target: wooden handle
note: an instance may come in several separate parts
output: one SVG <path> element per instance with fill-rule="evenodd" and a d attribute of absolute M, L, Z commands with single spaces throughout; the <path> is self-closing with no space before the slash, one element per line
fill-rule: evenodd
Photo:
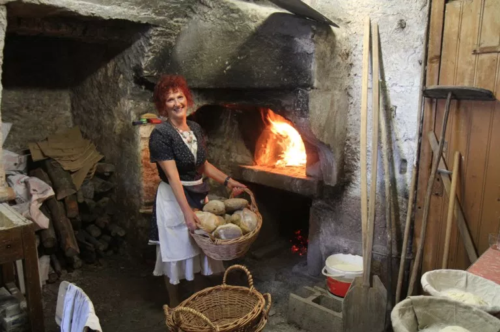
<path fill-rule="evenodd" d="M 253 290 L 254 287 L 253 282 L 253 278 L 250 272 L 245 266 L 241 265 L 233 265 L 227 269 L 224 274 L 222 286 L 227 286 L 226 282 L 228 273 L 233 270 L 239 269 L 244 271 L 247 275 L 249 286 L 250 290 Z"/>
<path fill-rule="evenodd" d="M 373 239 L 375 216 L 375 210 L 377 179 L 378 153 L 379 112 L 379 105 L 380 101 L 379 94 L 379 51 L 378 28 L 378 24 L 374 23 L 372 26 L 372 71 L 373 69 L 372 77 L 373 81 L 372 94 L 373 107 L 372 122 L 372 135 L 371 154 L 372 158 L 371 163 L 371 177 L 368 221 L 366 249 L 366 269 L 363 278 L 363 283 L 366 287 L 370 285 L 371 264 L 372 257 Z"/>
<path fill-rule="evenodd" d="M 412 296 L 414 287 L 420 267 L 424 247 L 430 206 L 430 202 L 432 194 L 432 190 L 437 173 L 437 170 L 442 153 L 444 144 L 448 119 L 452 94 L 449 92 L 446 102 L 445 107 L 438 150 L 434 154 L 432 162 L 431 171 L 428 181 L 424 203 L 421 227 L 420 234 L 420 238 L 414 263 L 409 284 L 408 292 L 408 296 Z"/>
<path fill-rule="evenodd" d="M 362 84 L 361 109 L 360 122 L 360 155 L 361 177 L 360 181 L 361 183 L 361 211 L 362 233 L 362 243 L 364 272 L 367 269 L 366 264 L 367 261 L 366 256 L 366 242 L 367 236 L 368 214 L 367 176 L 367 120 L 368 88 L 368 84 L 370 52 L 370 20 L 367 16 L 365 20 L 365 27 L 363 43 L 363 61 Z"/>
<path fill-rule="evenodd" d="M 219 331 L 219 330 L 218 326 L 214 325 L 206 316 L 199 312 L 191 308 L 183 307 L 179 307 L 172 309 L 170 309 L 166 304 L 164 307 L 164 311 L 167 316 L 170 315 L 172 316 L 172 321 L 179 329 L 180 327 L 179 323 L 176 320 L 179 313 L 183 312 L 185 313 L 189 313 L 196 316 L 204 321 L 214 331 Z"/>
<path fill-rule="evenodd" d="M 401 292 L 403 280 L 404 271 L 407 249 L 410 230 L 410 226 L 412 217 L 413 205 L 416 184 L 417 174 L 417 169 L 415 164 L 412 170 L 412 178 L 410 186 L 407 214 L 406 218 L 404 234 L 403 243 L 401 253 L 401 258 L 399 270 L 398 275 L 397 287 L 396 292 L 395 304 L 399 303 L 401 296 Z"/>
<path fill-rule="evenodd" d="M 456 187 L 457 187 L 459 168 L 459 164 L 460 152 L 456 151 L 455 153 L 454 160 L 452 175 L 451 189 L 449 195 L 449 201 L 447 219 L 446 227 L 445 244 L 442 265 L 442 269 L 446 269 L 447 267 L 451 234 L 452 223 L 455 205 Z"/>

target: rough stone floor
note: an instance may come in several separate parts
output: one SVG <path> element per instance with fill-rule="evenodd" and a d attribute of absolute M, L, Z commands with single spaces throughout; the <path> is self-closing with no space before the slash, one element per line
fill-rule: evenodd
<path fill-rule="evenodd" d="M 139 262 L 129 256 L 121 256 L 106 257 L 104 266 L 86 265 L 81 269 L 70 273 L 63 274 L 62 279 L 76 284 L 86 292 L 93 302 L 104 332 L 126 331 L 143 332 L 154 332 L 167 331 L 162 305 L 168 303 L 168 296 L 162 278 L 152 276 L 153 266 Z M 305 268 L 305 258 L 294 255 L 284 250 L 281 254 L 259 261 L 249 258 L 229 264 L 243 264 L 249 268 L 254 278 L 255 286 L 261 293 L 270 292 L 273 299 L 273 305 L 265 331 L 272 332 L 295 332 L 303 330 L 286 323 L 286 317 L 289 293 L 296 290 L 301 286 L 311 286 L 319 282 L 301 274 Z M 55 332 L 60 330 L 55 323 L 54 318 L 59 283 L 45 285 L 43 290 L 45 321 L 46 332 Z M 242 274 L 236 273 L 232 281 L 236 284 L 243 284 L 245 279 Z M 221 283 L 221 278 L 214 278 L 213 283 Z"/>

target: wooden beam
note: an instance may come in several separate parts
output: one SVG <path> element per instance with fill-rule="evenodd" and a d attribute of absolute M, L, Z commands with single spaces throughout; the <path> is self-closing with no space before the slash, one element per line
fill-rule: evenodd
<path fill-rule="evenodd" d="M 497 46 L 491 46 L 477 47 L 477 48 L 473 50 L 472 54 L 481 54 L 496 53 L 500 53 L 500 45 L 495 45 Z"/>
<path fill-rule="evenodd" d="M 462 208 L 461 204 L 457 197 L 455 197 L 455 204 L 454 213 L 457 220 L 457 226 L 460 232 L 470 261 L 473 263 L 478 259 L 478 256 L 474 246 L 474 244 L 468 229 L 467 224 Z M 448 195 L 450 195 L 451 187 L 451 180 L 449 174 L 439 172 L 443 184 Z M 438 148 L 438 143 L 435 134 L 429 131 L 428 136 L 431 147 L 434 152 L 437 152 Z M 439 169 L 448 170 L 446 162 L 441 154 L 440 158 Z"/>

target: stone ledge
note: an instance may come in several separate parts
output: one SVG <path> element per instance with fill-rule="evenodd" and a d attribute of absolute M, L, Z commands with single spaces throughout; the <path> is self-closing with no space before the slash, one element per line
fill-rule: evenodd
<path fill-rule="evenodd" d="M 234 176 L 245 181 L 284 190 L 302 195 L 311 197 L 319 195 L 319 180 L 303 175 L 299 175 L 294 173 L 288 174 L 281 172 L 276 168 L 257 166 L 239 166 L 239 174 Z"/>

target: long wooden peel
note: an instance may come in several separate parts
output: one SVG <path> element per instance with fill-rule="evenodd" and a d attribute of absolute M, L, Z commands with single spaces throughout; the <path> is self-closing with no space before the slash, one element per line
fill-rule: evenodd
<path fill-rule="evenodd" d="M 368 219 L 368 235 L 366 247 L 371 249 L 373 245 L 373 230 L 375 218 L 376 198 L 378 159 L 379 123 L 380 94 L 379 87 L 379 55 L 378 32 L 378 25 L 374 23 L 372 26 L 372 105 L 372 121 L 371 170 L 371 176 L 370 193 Z M 370 270 L 372 256 L 367 254 L 366 261 L 367 261 L 366 265 Z M 369 284 L 369 280 L 365 280 L 364 285 Z"/>
<path fill-rule="evenodd" d="M 388 287 L 387 292 L 388 296 L 387 309 L 387 322 L 390 322 L 390 315 L 393 305 L 392 277 L 393 267 L 393 240 L 392 236 L 393 230 L 393 225 L 395 222 L 395 216 L 392 195 L 391 184 L 392 186 L 390 167 L 391 158 L 389 154 L 390 148 L 390 137 L 388 132 L 389 122 L 389 118 L 384 111 L 380 111 L 380 124 L 382 152 L 382 156 L 384 172 L 385 205 L 386 233 L 387 238 L 386 243 L 388 255 L 387 258 L 387 283 Z"/>
<path fill-rule="evenodd" d="M 451 189 L 449 195 L 449 201 L 447 219 L 446 227 L 445 244 L 442 263 L 442 269 L 446 269 L 448 261 L 451 232 L 454 209 L 455 203 L 456 189 L 458 180 L 460 152 L 456 151 L 455 153 L 454 160 L 452 175 Z"/>
<path fill-rule="evenodd" d="M 363 61 L 362 84 L 361 109 L 360 134 L 360 148 L 361 186 L 361 210 L 362 232 L 363 255 L 366 253 L 366 235 L 368 220 L 368 206 L 367 183 L 367 122 L 368 100 L 368 88 L 370 52 L 370 18 L 365 18 L 365 28 L 363 44 Z M 364 258 L 364 268 L 366 268 L 366 261 Z"/>
<path fill-rule="evenodd" d="M 381 332 L 385 330 L 385 320 L 387 293 L 385 288 L 378 276 L 373 276 L 372 285 L 370 288 L 371 263 L 373 243 L 373 236 L 375 213 L 375 203 L 376 191 L 374 192 L 373 187 L 376 187 L 376 166 L 378 154 L 378 121 L 379 99 L 379 77 L 378 66 L 379 62 L 378 41 L 378 27 L 375 23 L 373 26 L 372 44 L 373 56 L 373 75 L 375 83 L 373 91 L 374 105 L 373 116 L 373 128 L 372 155 L 372 163 L 375 162 L 375 170 L 372 165 L 372 187 L 370 201 L 370 206 L 373 207 L 369 214 L 368 222 L 363 230 L 363 239 L 366 243 L 365 247 L 366 249 L 363 255 L 364 262 L 363 279 L 356 278 L 353 283 L 344 300 L 343 307 L 343 322 L 344 332 L 361 332 L 366 331 Z M 366 149 L 366 145 L 361 147 L 362 151 Z M 362 168 L 366 167 L 366 164 L 361 164 Z M 369 34 L 369 20 L 368 22 L 368 31 Z"/>
<path fill-rule="evenodd" d="M 366 17 L 364 27 L 363 50 L 362 83 L 360 124 L 360 143 L 361 193 L 361 213 L 362 235 L 363 275 L 366 273 L 366 241 L 367 235 L 368 213 L 367 180 L 367 119 L 368 97 L 368 84 L 370 60 L 370 19 Z M 355 332 L 357 320 L 356 309 L 359 299 L 363 294 L 359 294 L 363 289 L 363 278 L 357 277 L 353 282 L 344 299 L 343 306 L 343 326 L 345 332 Z"/>

